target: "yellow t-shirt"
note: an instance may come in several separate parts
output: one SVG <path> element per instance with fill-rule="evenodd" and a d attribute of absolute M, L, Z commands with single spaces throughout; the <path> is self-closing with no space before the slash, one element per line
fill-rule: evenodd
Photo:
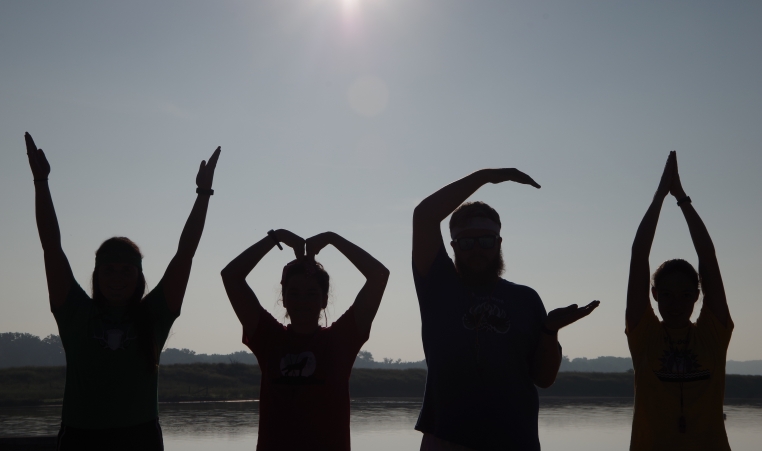
<path fill-rule="evenodd" d="M 726 354 L 734 324 L 729 317 L 727 326 L 723 326 L 709 309 L 703 308 L 696 323 L 682 329 L 667 329 L 656 316 L 652 308 L 648 308 L 638 325 L 632 330 L 627 326 L 626 331 L 635 373 L 635 402 L 630 451 L 679 450 L 683 451 L 704 450 L 721 451 L 730 449 L 724 425 L 723 410 Z M 682 414 L 685 419 L 685 433 L 680 432 L 681 402 L 682 389 Z"/>

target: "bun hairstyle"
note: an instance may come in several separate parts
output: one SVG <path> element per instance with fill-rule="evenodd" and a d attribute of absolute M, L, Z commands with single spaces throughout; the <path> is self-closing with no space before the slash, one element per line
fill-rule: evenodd
<path fill-rule="evenodd" d="M 108 302 L 100 290 L 98 266 L 108 263 L 125 263 L 132 264 L 138 268 L 138 281 L 134 292 L 127 304 L 127 314 L 134 322 L 138 334 L 137 343 L 146 360 L 146 370 L 152 374 L 158 370 L 158 356 L 159 350 L 156 343 L 148 306 L 142 302 L 146 289 L 146 281 L 140 263 L 143 256 L 137 244 L 125 237 L 112 237 L 103 242 L 96 252 L 96 265 L 92 275 L 92 290 L 93 300 L 103 316 L 108 310 Z"/>
<path fill-rule="evenodd" d="M 466 202 L 460 205 L 452 214 L 449 223 L 449 229 L 451 230 L 457 227 L 464 226 L 469 219 L 480 217 L 489 219 L 501 226 L 500 216 L 494 208 L 483 202 L 479 201 L 473 202 Z"/>
<path fill-rule="evenodd" d="M 689 278 L 689 279 L 695 286 L 697 290 L 701 288 L 701 283 L 700 276 L 693 266 L 685 260 L 681 259 L 672 259 L 664 262 L 657 268 L 652 277 L 652 286 L 658 290 L 662 284 L 664 279 L 669 276 L 675 274 L 681 274 Z"/>

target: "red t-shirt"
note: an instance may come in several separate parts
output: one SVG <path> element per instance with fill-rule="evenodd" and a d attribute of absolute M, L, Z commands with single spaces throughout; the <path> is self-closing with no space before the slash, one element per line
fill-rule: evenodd
<path fill-rule="evenodd" d="M 350 450 L 350 412 L 349 379 L 355 358 L 368 337 L 358 331 L 353 311 L 351 307 L 335 322 L 328 328 L 320 327 L 315 333 L 307 335 L 298 334 L 281 324 L 266 311 L 261 309 L 259 322 L 253 336 L 243 336 L 243 341 L 257 357 L 262 373 L 260 396 L 260 417 L 257 450 L 303 450 L 307 449 Z"/>

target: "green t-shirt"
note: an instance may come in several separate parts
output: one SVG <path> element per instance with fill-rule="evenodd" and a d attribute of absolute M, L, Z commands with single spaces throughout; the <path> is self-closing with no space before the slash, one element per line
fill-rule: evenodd
<path fill-rule="evenodd" d="M 68 426 L 86 429 L 100 429 L 131 426 L 158 418 L 158 373 L 147 370 L 147 358 L 138 343 L 137 328 L 125 308 L 99 308 L 76 282 L 72 280 L 72 285 L 63 307 L 53 310 L 66 356 L 67 368 L 62 414 L 62 423 Z M 179 312 L 171 312 L 167 306 L 161 282 L 142 302 L 147 304 L 158 350 L 163 348 L 170 329 Z"/>

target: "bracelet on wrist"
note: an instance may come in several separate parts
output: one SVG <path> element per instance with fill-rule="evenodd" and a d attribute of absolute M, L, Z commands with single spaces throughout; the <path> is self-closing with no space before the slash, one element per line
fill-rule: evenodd
<path fill-rule="evenodd" d="M 33 179 L 33 182 L 47 182 L 48 180 L 48 178 L 44 178 L 46 179 Z"/>
<path fill-rule="evenodd" d="M 197 188 L 196 191 L 197 194 L 205 195 L 209 195 L 210 196 L 214 194 L 214 190 L 212 189 L 201 188 Z"/>
<path fill-rule="evenodd" d="M 278 248 L 279 248 L 282 252 L 283 248 L 280 243 L 275 234 L 275 231 L 271 229 L 267 233 L 268 236 L 274 241 Z"/>
<path fill-rule="evenodd" d="M 688 203 L 692 203 L 692 201 L 690 197 L 688 196 L 684 196 L 686 197 L 683 197 L 677 201 L 677 205 L 680 206 L 683 204 Z"/>

